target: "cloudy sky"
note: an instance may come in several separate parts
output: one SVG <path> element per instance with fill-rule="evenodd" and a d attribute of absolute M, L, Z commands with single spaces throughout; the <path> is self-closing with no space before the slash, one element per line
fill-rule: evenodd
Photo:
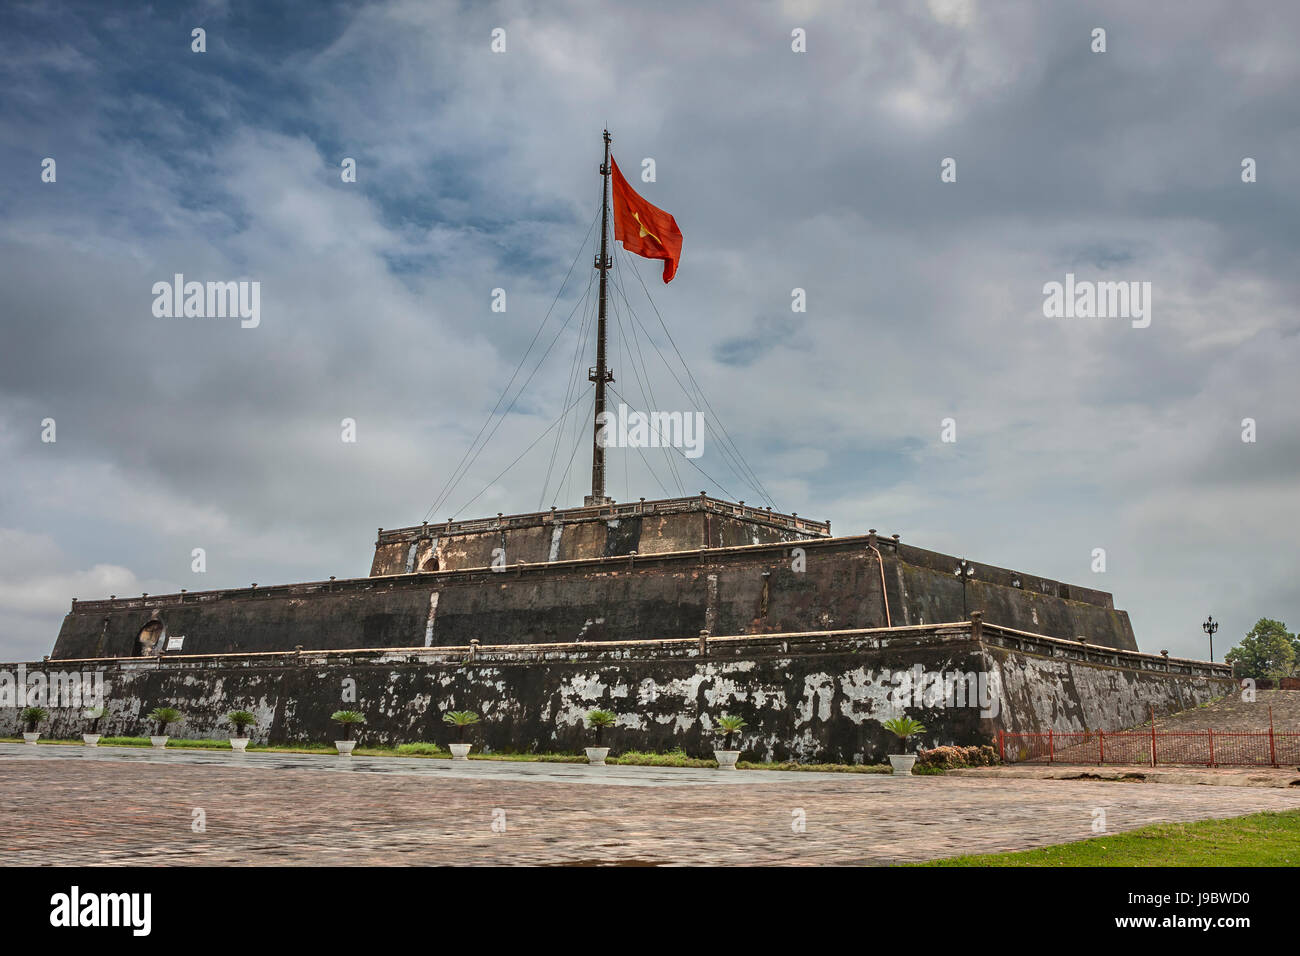
<path fill-rule="evenodd" d="M 1222 619 L 1216 657 L 1261 615 L 1300 624 L 1297 367 L 1300 230 L 1300 6 L 1270 3 L 1036 3 L 953 0 L 825 3 L 365 2 L 111 4 L 7 2 L 0 21 L 0 659 L 35 659 L 49 650 L 70 600 L 367 574 L 375 528 L 462 517 L 580 504 L 591 465 L 575 421 L 589 410 L 585 372 L 593 351 L 587 318 L 602 128 L 609 125 L 620 165 L 647 199 L 675 214 L 686 238 L 679 275 L 664 287 L 657 263 L 620 258 L 611 348 L 618 392 L 635 407 L 700 408 L 677 384 L 684 362 L 778 508 L 832 521 L 838 534 L 878 528 L 921 546 L 1109 590 L 1130 614 L 1142 649 L 1205 656 L 1204 615 Z M 711 431 L 698 464 L 611 450 L 609 492 L 618 499 L 699 492 L 766 501 L 738 478 Z M 242 329 L 238 319 L 155 317 L 153 286 L 173 277 L 260 282 L 260 326 Z M 1150 327 L 1121 318 L 1045 318 L 1043 286 L 1073 272 L 1079 280 L 1152 283 Z M 536 336 L 516 388 L 545 360 L 452 492 L 440 495 Z M 193 548 L 206 550 L 207 572 L 192 572 Z M 943 159 L 956 160 L 956 182 L 940 181 Z M 1257 441 L 1242 442 L 1242 419 L 1255 419 Z M 194 27 L 206 30 L 206 53 L 192 51 Z M 342 441 L 342 419 L 356 420 L 356 442 Z M 793 289 L 806 290 L 806 312 L 792 312 Z M 342 180 L 343 159 L 356 160 L 356 183 Z M 956 442 L 941 441 L 943 419 L 955 420 Z"/>

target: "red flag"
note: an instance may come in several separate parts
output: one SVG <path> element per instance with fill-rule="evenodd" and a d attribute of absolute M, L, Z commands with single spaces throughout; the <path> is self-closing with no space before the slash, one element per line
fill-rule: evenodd
<path fill-rule="evenodd" d="M 635 192 L 625 179 L 611 156 L 612 170 L 612 200 L 614 216 L 614 238 L 622 243 L 627 251 L 646 258 L 664 259 L 663 281 L 667 283 L 674 277 L 680 256 L 683 236 L 673 216 L 651 204 Z"/>

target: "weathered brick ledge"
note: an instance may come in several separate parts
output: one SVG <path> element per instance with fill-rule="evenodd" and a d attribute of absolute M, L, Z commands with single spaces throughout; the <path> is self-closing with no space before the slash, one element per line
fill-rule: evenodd
<path fill-rule="evenodd" d="M 134 669 L 225 667 L 291 667 L 341 663 L 353 664 L 512 665 L 554 661 L 577 662 L 715 659 L 817 654 L 982 643 L 1041 658 L 1078 661 L 1097 666 L 1157 673 L 1231 679 L 1230 665 L 1121 650 L 1025 632 L 982 622 L 978 615 L 970 621 L 900 627 L 685 638 L 664 640 L 533 644 L 473 644 L 465 646 L 406 647 L 211 654 L 164 654 L 148 658 L 83 658 L 27 663 L 29 670 L 51 667 L 83 668 L 87 664 Z"/>
<path fill-rule="evenodd" d="M 302 597 L 324 593 L 362 592 L 440 587 L 452 584 L 480 584 L 531 575 L 543 576 L 571 571 L 593 572 L 656 567 L 677 567 L 694 562 L 702 564 L 731 556 L 785 554 L 795 547 L 811 553 L 822 549 L 867 548 L 870 543 L 884 552 L 905 556 L 909 562 L 947 574 L 953 559 L 949 556 L 900 543 L 897 539 L 860 535 L 771 543 L 620 556 L 511 564 L 503 569 L 487 567 L 437 571 L 424 571 L 243 588 L 229 588 L 99 600 L 72 599 L 71 608 L 75 612 L 133 609 L 163 609 L 187 604 L 197 605 L 226 600 L 263 600 L 279 597 Z M 981 583 L 1010 587 L 1061 598 L 1067 602 L 1113 608 L 1113 601 L 1109 593 L 982 563 L 968 562 L 978 572 Z"/>
<path fill-rule="evenodd" d="M 759 508 L 702 495 L 697 496 L 615 503 L 604 505 L 505 515 L 496 518 L 453 520 L 396 528 L 379 528 L 376 544 L 399 542 L 430 534 L 460 534 L 528 527 L 559 521 L 569 523 L 587 520 L 605 520 L 627 517 L 656 516 L 707 511 L 718 515 L 743 518 L 749 521 L 818 537 L 830 535 L 830 522 L 813 520 L 764 508 Z"/>

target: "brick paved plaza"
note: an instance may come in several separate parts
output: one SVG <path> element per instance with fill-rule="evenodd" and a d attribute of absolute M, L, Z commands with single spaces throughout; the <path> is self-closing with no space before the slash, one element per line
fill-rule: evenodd
<path fill-rule="evenodd" d="M 953 775 L 894 779 L 881 775 L 617 767 L 480 761 L 456 765 L 447 760 L 316 756 L 0 744 L 0 844 L 7 864 L 328 865 L 399 864 L 884 864 L 969 853 L 1014 850 L 1092 837 L 1093 808 L 1105 808 L 1109 833 L 1165 821 L 1182 821 L 1300 807 L 1300 789 L 1170 785 Z M 205 812 L 206 833 L 191 830 L 196 808 Z M 504 811 L 505 832 L 493 831 L 494 811 Z M 794 832 L 799 810 L 807 831 Z"/>

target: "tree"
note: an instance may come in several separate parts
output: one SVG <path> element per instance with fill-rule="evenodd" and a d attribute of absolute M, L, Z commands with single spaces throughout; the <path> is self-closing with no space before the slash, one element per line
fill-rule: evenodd
<path fill-rule="evenodd" d="M 1288 633 L 1284 623 L 1262 617 L 1240 642 L 1225 655 L 1225 661 L 1235 667 L 1237 675 L 1242 677 L 1275 679 L 1295 675 L 1300 664 L 1300 641 L 1295 634 Z"/>

